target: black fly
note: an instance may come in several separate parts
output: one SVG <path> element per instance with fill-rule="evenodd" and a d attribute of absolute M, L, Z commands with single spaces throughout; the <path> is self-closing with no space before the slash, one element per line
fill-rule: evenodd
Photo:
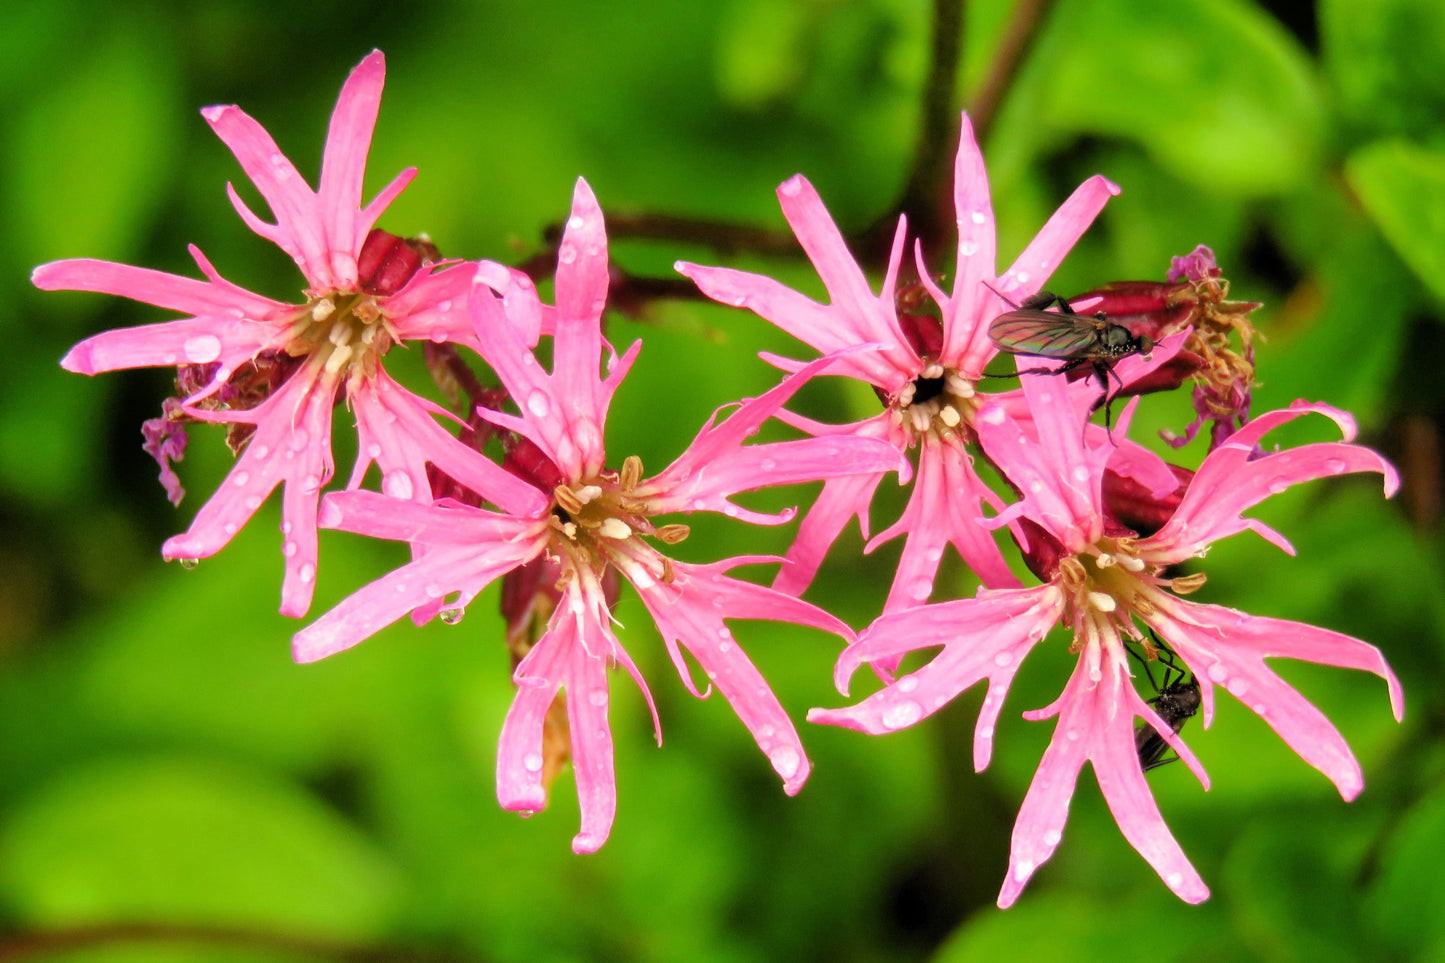
<path fill-rule="evenodd" d="M 1162 721 L 1177 734 L 1188 720 L 1198 712 L 1201 704 L 1200 688 L 1195 678 L 1179 665 L 1174 654 L 1156 635 L 1154 639 L 1159 651 L 1159 660 L 1164 666 L 1164 683 L 1162 687 L 1155 682 L 1147 660 L 1130 649 L 1130 653 L 1143 664 L 1148 677 L 1157 694 L 1148 701 Z M 1148 720 L 1140 723 L 1135 732 L 1136 749 L 1142 769 L 1147 771 L 1172 761 L 1178 757 L 1164 758 L 1171 747 Z"/>
<path fill-rule="evenodd" d="M 1111 425 L 1110 377 L 1122 387 L 1122 382 L 1113 369 L 1113 362 L 1133 354 L 1148 354 L 1155 342 L 1146 335 L 1136 335 L 1122 325 L 1109 322 L 1105 313 L 1078 315 L 1064 298 L 1047 291 L 1041 291 L 1018 305 L 999 294 L 1014 309 L 993 319 L 989 329 L 990 338 L 1000 350 L 1008 354 L 1060 359 L 1066 362 L 1057 369 L 1041 368 L 1019 370 L 1018 374 L 1065 373 L 1087 366 L 1103 388 L 1103 394 L 1090 410 L 1106 409 L 1106 428 Z M 1057 304 L 1057 312 L 1047 310 Z"/>

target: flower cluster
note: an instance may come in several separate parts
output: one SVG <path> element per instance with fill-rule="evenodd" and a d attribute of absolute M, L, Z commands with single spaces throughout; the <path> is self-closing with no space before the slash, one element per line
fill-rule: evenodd
<path fill-rule="evenodd" d="M 1167 282 L 1111 282 L 1069 300 L 1041 289 L 1119 187 L 1096 175 L 1077 188 L 1008 268 L 999 272 L 989 180 L 965 114 L 953 182 L 959 237 L 946 292 L 901 217 L 877 294 L 811 184 L 797 175 L 777 189 L 783 212 L 829 294 L 823 305 L 763 275 L 681 262 L 676 267 L 710 298 L 752 311 L 816 351 L 811 361 L 766 357 L 785 373 L 775 388 L 716 412 L 671 465 L 650 476 L 637 456 L 607 452 L 607 409 L 639 355 L 640 341 L 618 354 L 605 338 L 610 276 L 604 215 L 590 186 L 579 178 L 556 253 L 555 305 L 543 303 L 529 274 L 492 261 L 444 260 L 430 240 L 397 238 L 374 225 L 416 172 L 409 168 L 366 204 L 360 191 L 385 73 L 379 51 L 352 71 L 331 119 L 318 188 L 313 190 L 256 122 L 233 105 L 202 111 L 271 209 L 268 223 L 227 190 L 243 223 L 293 257 L 306 281 L 304 303 L 279 302 L 231 284 L 193 247 L 202 280 L 84 258 L 43 265 L 32 276 L 37 287 L 115 294 L 183 314 L 182 318 L 87 338 L 61 364 L 86 375 L 138 366 L 175 367 L 177 391 L 143 432 L 172 502 L 184 493 L 172 465 L 185 454 L 187 425 L 221 423 L 237 462 L 185 532 L 164 543 L 164 557 L 192 561 L 220 551 L 278 485 L 282 487 L 283 613 L 306 615 L 317 575 L 319 527 L 408 543 L 412 560 L 352 595 L 294 635 L 295 660 L 308 663 L 346 650 L 402 618 L 456 622 L 488 585 L 500 583 L 515 694 L 499 738 L 496 784 L 501 806 L 526 813 L 544 808 L 551 779 L 570 761 L 582 814 L 574 850 L 593 852 L 609 837 L 616 806 L 608 669 L 621 666 L 653 705 L 647 683 L 616 632 L 613 608 L 626 582 L 648 612 L 686 688 L 701 698 L 718 688 L 792 795 L 812 768 L 790 716 L 731 631 L 733 620 L 768 620 L 816 629 L 844 640 L 834 676 L 842 693 L 860 666 L 872 667 L 884 686 L 852 706 L 810 711 L 808 720 L 882 735 L 919 723 L 977 682 L 989 683 L 975 731 L 974 767 L 987 767 L 1007 690 L 1026 655 L 1060 625 L 1079 661 L 1056 703 L 1023 716 L 1059 720 L 1018 816 L 1000 905 L 1009 906 L 1059 842 L 1079 773 L 1088 760 L 1124 835 L 1181 898 L 1197 902 L 1209 892 L 1162 821 L 1144 773 L 1171 752 L 1209 786 L 1180 729 L 1197 710 L 1208 727 L 1218 686 L 1256 713 L 1350 800 L 1363 787 L 1362 771 L 1333 725 L 1264 663 L 1277 656 L 1374 672 L 1386 680 L 1396 718 L 1403 712 L 1400 686 L 1377 648 L 1335 632 L 1188 600 L 1206 578 L 1194 564 L 1213 542 L 1249 528 L 1289 552 L 1285 537 L 1244 513 L 1270 495 L 1318 477 L 1373 471 L 1393 494 L 1396 472 L 1380 455 L 1356 444 L 1349 414 L 1306 401 L 1251 418 L 1253 302 L 1234 302 L 1210 250 L 1177 259 Z M 739 492 L 821 481 L 785 559 L 748 556 L 695 564 L 668 555 L 689 533 L 687 514 L 712 511 L 750 525 L 788 524 L 795 512 L 763 513 L 734 502 Z M 878 618 L 860 633 L 802 597 L 852 517 L 872 549 L 902 536 L 900 561 Z M 1173 442 L 1179 448 L 1211 422 L 1210 447 L 1194 471 L 1172 464 L 1128 434 L 1142 395 L 1190 383 L 1198 420 Z M 856 378 L 877 394 L 880 413 L 849 425 L 820 424 L 784 407 L 811 378 Z M 400 386 L 382 364 L 391 347 L 419 342 L 451 409 Z M 342 403 L 354 414 L 360 454 L 344 489 L 332 490 L 331 420 Z M 1345 439 L 1267 451 L 1268 434 L 1309 413 L 1332 419 Z M 870 539 L 869 505 L 889 472 L 911 488 L 901 517 Z M 975 598 L 933 600 L 948 545 L 982 583 Z M 782 562 L 770 587 L 734 576 L 734 568 Z M 750 442 L 770 418 L 796 429 L 794 440 Z M 1000 352 L 1015 356 L 1016 387 L 992 381 Z M 1136 664 L 1155 689 L 1141 696 Z M 1116 422 L 1109 404 L 1129 395 Z"/>

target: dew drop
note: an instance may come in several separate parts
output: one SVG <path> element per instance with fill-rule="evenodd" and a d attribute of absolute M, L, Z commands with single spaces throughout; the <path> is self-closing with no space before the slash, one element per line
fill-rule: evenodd
<path fill-rule="evenodd" d="M 545 417 L 551 412 L 551 404 L 550 400 L 545 392 L 538 390 L 530 394 L 527 400 L 527 408 L 534 415 L 538 417 Z"/>
<path fill-rule="evenodd" d="M 897 690 L 904 693 L 908 693 L 914 691 L 918 686 L 918 680 L 915 675 L 908 675 L 898 680 L 896 686 Z"/>
<path fill-rule="evenodd" d="M 243 505 L 247 511 L 254 511 L 258 509 L 261 503 L 261 498 L 257 496 L 253 495 L 243 499 Z"/>
<path fill-rule="evenodd" d="M 564 244 L 560 249 L 558 255 L 558 259 L 561 264 L 571 264 L 576 261 L 577 255 L 576 248 L 570 244 Z"/>
<path fill-rule="evenodd" d="M 1262 718 L 1266 716 L 1268 711 L 1268 706 L 1263 703 L 1259 703 L 1252 706 L 1253 711 Z"/>
<path fill-rule="evenodd" d="M 1241 698 L 1249 688 L 1245 680 L 1232 680 L 1227 687 L 1229 692 L 1237 698 Z"/>
<path fill-rule="evenodd" d="M 780 193 L 790 197 L 796 197 L 801 193 L 802 187 L 801 181 L 796 177 L 783 183 L 779 189 Z"/>
<path fill-rule="evenodd" d="M 292 450 L 297 451 L 303 450 L 308 446 L 310 439 L 308 431 L 305 428 L 297 427 L 292 430 L 288 440 L 289 446 Z"/>
<path fill-rule="evenodd" d="M 977 245 L 972 242 L 965 242 L 960 245 L 959 252 L 962 257 L 970 257 L 977 253 Z"/>
<path fill-rule="evenodd" d="M 1028 272 L 1023 271 L 1019 271 L 1016 276 L 1019 283 L 1024 284 L 1028 283 L 1030 276 Z"/>
<path fill-rule="evenodd" d="M 1046 846 L 1055 847 L 1061 842 L 1061 834 L 1056 830 L 1048 830 L 1042 835 L 1042 840 Z"/>
<path fill-rule="evenodd" d="M 196 568 L 199 563 L 199 560 L 195 558 L 182 558 L 177 560 L 178 565 L 184 570 L 191 570 Z"/>
<path fill-rule="evenodd" d="M 270 451 L 266 445 L 262 444 L 254 446 L 251 450 L 251 453 L 255 458 L 264 460 L 269 455 Z"/>
<path fill-rule="evenodd" d="M 776 462 L 771 459 L 764 459 L 759 466 L 762 471 L 767 472 L 772 472 L 776 467 Z"/>
<path fill-rule="evenodd" d="M 294 540 L 288 540 L 283 543 L 282 552 L 285 557 L 292 557 L 297 553 L 299 546 Z"/>
<path fill-rule="evenodd" d="M 1282 477 L 1271 480 L 1267 486 L 1269 492 L 1273 494 L 1280 494 L 1287 490 L 1291 485 L 1290 479 Z"/>
<path fill-rule="evenodd" d="M 1344 460 L 1333 458 L 1325 461 L 1325 467 L 1328 472 L 1332 474 L 1340 474 L 1346 471 L 1348 466 Z"/>
<path fill-rule="evenodd" d="M 585 224 L 584 219 L 579 215 L 574 215 L 567 221 L 567 229 L 572 230 L 579 230 L 583 228 Z"/>
<path fill-rule="evenodd" d="M 726 654 L 732 651 L 733 646 L 731 642 L 725 641 L 719 644 L 718 649 L 719 653 Z"/>
<path fill-rule="evenodd" d="M 926 579 L 920 579 L 913 584 L 909 589 L 909 595 L 916 600 L 923 601 L 927 599 L 931 593 L 932 589 L 932 584 L 930 580 Z"/>
<path fill-rule="evenodd" d="M 1178 872 L 1171 872 L 1165 876 L 1165 883 L 1172 889 L 1176 889 L 1181 886 L 1184 880 L 1182 874 Z"/>
<path fill-rule="evenodd" d="M 527 753 L 523 759 L 523 765 L 526 770 L 533 773 L 538 772 L 542 769 L 543 763 L 543 759 L 541 755 L 536 753 Z"/>
<path fill-rule="evenodd" d="M 195 364 L 205 364 L 215 361 L 220 357 L 222 346 L 220 339 L 214 335 L 204 334 L 188 338 L 183 345 L 183 352 L 188 361 Z"/>
<path fill-rule="evenodd" d="M 992 738 L 995 731 L 993 725 L 980 725 L 977 729 L 977 735 L 979 738 L 987 740 Z"/>
<path fill-rule="evenodd" d="M 993 661 L 998 666 L 1005 667 L 1013 663 L 1013 656 L 1011 652 L 1007 651 L 1000 651 L 995 656 Z"/>
<path fill-rule="evenodd" d="M 398 469 L 386 474 L 382 481 L 382 491 L 391 497 L 404 500 L 410 500 L 414 494 L 414 485 L 409 473 L 402 469 Z"/>
<path fill-rule="evenodd" d="M 232 477 L 234 484 L 239 487 L 244 487 L 249 483 L 250 477 L 248 473 L 244 471 L 241 471 L 234 474 Z"/>
<path fill-rule="evenodd" d="M 791 746 L 783 745 L 768 751 L 768 757 L 776 772 L 785 780 L 793 777 L 798 771 L 801 761 L 799 753 Z"/>
<path fill-rule="evenodd" d="M 447 312 L 451 310 L 453 303 L 450 299 L 445 299 L 438 303 L 436 307 L 439 312 Z"/>
<path fill-rule="evenodd" d="M 442 622 L 448 625 L 455 625 L 461 622 L 465 614 L 464 608 L 449 608 L 443 610 L 439 613 L 439 617 Z"/>
<path fill-rule="evenodd" d="M 718 636 L 723 639 L 729 639 L 733 638 L 733 634 L 729 628 L 725 626 L 721 626 L 717 631 Z"/>
<path fill-rule="evenodd" d="M 890 729 L 901 729 L 918 721 L 923 715 L 922 708 L 917 702 L 906 700 L 891 704 L 882 714 L 881 721 L 884 726 Z"/>
<path fill-rule="evenodd" d="M 429 583 L 424 588 L 424 594 L 430 598 L 440 598 L 444 593 L 440 586 L 433 583 Z"/>
<path fill-rule="evenodd" d="M 730 503 L 724 506 L 723 513 L 729 517 L 737 517 L 740 512 L 739 507 Z"/>
<path fill-rule="evenodd" d="M 223 530 L 226 535 L 230 536 L 235 534 L 237 530 L 237 525 L 233 522 L 228 522 L 223 525 Z"/>
<path fill-rule="evenodd" d="M 1090 471 L 1084 466 L 1080 465 L 1075 467 L 1072 471 L 1072 477 L 1079 482 L 1087 482 L 1090 477 Z"/>
<path fill-rule="evenodd" d="M 1030 877 L 1035 869 L 1035 865 L 1032 861 L 1022 860 L 1015 866 L 1013 874 L 1016 881 L 1021 883 L 1027 881 Z"/>
<path fill-rule="evenodd" d="M 983 211 L 973 211 L 970 216 L 972 223 L 979 225 L 984 224 L 987 218 Z"/>
<path fill-rule="evenodd" d="M 298 578 L 304 584 L 311 583 L 315 577 L 315 567 L 310 561 L 302 564 L 298 572 Z"/>
<path fill-rule="evenodd" d="M 607 706 L 609 698 L 608 692 L 606 688 L 595 688 L 588 695 L 588 702 L 595 707 L 601 708 Z"/>
<path fill-rule="evenodd" d="M 1215 683 L 1224 683 L 1228 677 L 1228 672 L 1225 666 L 1221 663 L 1216 662 L 1209 667 L 1206 674 L 1209 679 Z"/>
<path fill-rule="evenodd" d="M 1081 738 L 1081 734 L 1079 730 L 1074 728 L 1071 728 L 1066 731 L 1065 735 L 1067 740 L 1075 742 Z"/>

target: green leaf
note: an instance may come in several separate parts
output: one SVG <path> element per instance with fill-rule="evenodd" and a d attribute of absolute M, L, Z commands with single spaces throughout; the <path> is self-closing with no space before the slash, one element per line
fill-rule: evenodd
<path fill-rule="evenodd" d="M 293 786 L 202 758 L 153 758 L 113 761 L 74 770 L 36 794 L 9 816 L 0 835 L 0 893 L 13 917 L 29 925 L 56 926 L 119 921 L 223 925 L 331 939 L 368 939 L 386 931 L 399 895 L 396 872 L 356 829 Z"/>
<path fill-rule="evenodd" d="M 172 176 L 179 156 L 178 132 L 187 112 L 179 103 L 178 88 L 169 57 L 156 56 L 158 25 L 121 21 L 108 35 L 69 62 L 67 70 L 50 74 L 53 82 L 26 99 L 13 127 L 4 159 L 13 217 L 7 229 L 29 239 L 28 251 L 41 260 L 78 255 L 122 260 L 150 228 L 154 202 Z"/>
<path fill-rule="evenodd" d="M 1346 175 L 1366 211 L 1401 258 L 1437 297 L 1445 297 L 1445 151 L 1428 149 L 1401 140 L 1378 141 L 1354 153 L 1346 162 Z"/>
<path fill-rule="evenodd" d="M 1310 175 L 1315 167 L 1324 120 L 1320 94 L 1306 54 L 1277 22 L 1250 4 L 1228 0 L 1184 0 L 1166 5 L 1145 0 L 1123 0 L 1108 4 L 1062 3 L 1036 55 L 1050 75 L 1036 120 L 1068 133 L 1094 132 L 1135 139 L 1176 175 L 1207 188 L 1238 195 L 1257 195 L 1288 191 Z"/>
<path fill-rule="evenodd" d="M 1436 0 L 1374 0 L 1368 4 L 1352 0 L 1323 0 L 1318 7 L 1322 58 L 1334 84 L 1341 114 L 1352 124 L 1365 131 L 1383 134 L 1407 133 L 1418 136 L 1440 131 L 1445 113 L 1445 73 L 1439 69 L 1445 54 L 1445 7 Z"/>
<path fill-rule="evenodd" d="M 1445 941 L 1445 918 L 1438 910 L 1445 898 L 1445 875 L 1440 872 L 1440 854 L 1445 851 L 1445 787 L 1437 787 L 1433 794 L 1417 803 L 1400 821 L 1385 842 L 1380 861 L 1380 870 L 1366 898 L 1366 912 L 1381 934 L 1402 952 Z"/>

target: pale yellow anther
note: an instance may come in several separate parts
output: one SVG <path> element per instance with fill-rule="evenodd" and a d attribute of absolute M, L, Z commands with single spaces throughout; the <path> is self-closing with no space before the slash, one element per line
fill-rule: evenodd
<path fill-rule="evenodd" d="M 1207 580 L 1205 573 L 1194 573 L 1189 575 L 1176 578 L 1171 581 L 1171 588 L 1176 594 L 1183 595 L 1191 594 L 1204 585 Z"/>
<path fill-rule="evenodd" d="M 1101 553 L 1095 558 L 1095 563 L 1098 568 L 1103 569 L 1111 567 L 1120 561 L 1111 554 L 1107 553 Z"/>
<path fill-rule="evenodd" d="M 1115 611 L 1117 607 L 1117 603 L 1113 596 L 1102 592 L 1092 591 L 1087 594 L 1089 605 L 1098 611 L 1105 613 L 1109 613 Z"/>
<path fill-rule="evenodd" d="M 630 455 L 624 460 L 620 475 L 620 484 L 623 491 L 629 491 L 638 485 L 643 475 L 643 464 L 638 456 Z"/>
<path fill-rule="evenodd" d="M 1136 556 L 1126 555 L 1119 556 L 1119 563 L 1122 567 L 1131 572 L 1138 572 L 1143 571 L 1146 567 L 1144 560 Z"/>
<path fill-rule="evenodd" d="M 969 398 L 975 395 L 975 384 L 955 372 L 949 372 L 945 377 L 945 384 L 949 392 L 960 398 Z"/>
<path fill-rule="evenodd" d="M 935 362 L 924 367 L 920 376 L 926 379 L 935 379 L 944 376 L 944 369 L 942 365 Z"/>
<path fill-rule="evenodd" d="M 962 420 L 961 416 L 955 408 L 949 405 L 943 405 L 939 412 L 939 417 L 942 422 L 949 427 L 956 427 Z"/>
<path fill-rule="evenodd" d="M 587 485 L 575 490 L 575 495 L 580 505 L 585 505 L 602 495 L 602 490 L 599 486 L 593 485 Z"/>
<path fill-rule="evenodd" d="M 328 334 L 328 340 L 334 345 L 339 347 L 347 345 L 351 341 L 353 334 L 353 327 L 343 319 L 334 323 Z"/>
<path fill-rule="evenodd" d="M 922 410 L 922 408 L 910 408 L 909 411 L 911 422 L 914 429 L 919 432 L 926 431 L 931 420 L 929 412 Z"/>
<path fill-rule="evenodd" d="M 319 322 L 326 320 L 335 312 L 336 308 L 335 304 L 328 298 L 323 298 L 312 307 L 311 313 L 311 317 L 314 321 Z"/>
<path fill-rule="evenodd" d="M 899 391 L 897 398 L 897 404 L 901 407 L 905 407 L 911 404 L 916 392 L 916 387 L 911 381 Z"/>
<path fill-rule="evenodd" d="M 689 525 L 675 523 L 663 526 L 657 529 L 653 535 L 666 544 L 676 544 L 686 539 L 690 533 Z"/>

